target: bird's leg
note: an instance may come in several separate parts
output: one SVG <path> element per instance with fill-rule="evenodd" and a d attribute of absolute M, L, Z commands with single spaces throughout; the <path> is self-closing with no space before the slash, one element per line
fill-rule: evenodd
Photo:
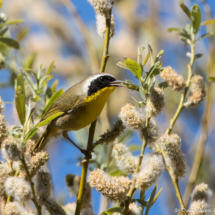
<path fill-rule="evenodd" d="M 92 151 L 85 150 L 81 148 L 76 144 L 69 138 L 68 131 L 66 131 L 64 130 L 62 134 L 64 138 L 70 141 L 75 147 L 79 149 L 81 153 L 82 153 L 89 158 L 93 158 L 92 157 L 91 153 Z"/>

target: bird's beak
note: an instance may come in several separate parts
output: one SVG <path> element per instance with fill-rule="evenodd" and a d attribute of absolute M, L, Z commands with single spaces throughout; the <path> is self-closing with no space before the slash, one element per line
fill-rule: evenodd
<path fill-rule="evenodd" d="M 123 87 L 123 85 L 122 85 L 124 82 L 125 81 L 117 80 L 112 82 L 108 85 L 118 87 Z"/>

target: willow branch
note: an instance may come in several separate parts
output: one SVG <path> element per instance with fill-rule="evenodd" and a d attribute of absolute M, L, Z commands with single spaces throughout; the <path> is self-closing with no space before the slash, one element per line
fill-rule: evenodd
<path fill-rule="evenodd" d="M 139 171 L 142 161 L 145 150 L 147 143 L 146 144 L 146 139 L 147 138 L 143 137 L 141 150 L 138 161 L 135 171 L 133 175 L 134 175 L 133 177 L 132 184 L 127 195 L 127 198 L 125 202 L 125 206 L 124 215 L 127 215 L 129 210 L 129 205 L 133 195 L 136 189 L 135 186 L 136 180 L 136 176 Z M 146 128 L 147 130 L 149 120 L 151 119 L 149 117 L 146 121 Z"/>
<path fill-rule="evenodd" d="M 21 159 L 20 159 L 23 166 L 26 172 L 27 176 L 28 179 L 31 187 L 33 198 L 32 196 L 32 200 L 34 203 L 38 213 L 38 215 L 42 215 L 41 210 L 41 206 L 38 204 L 36 196 L 34 187 L 34 183 L 32 182 L 28 168 L 24 158 L 24 156 L 22 156 Z"/>
<path fill-rule="evenodd" d="M 94 47 L 90 39 L 90 35 L 89 32 L 80 16 L 79 15 L 72 1 L 68 0 L 61 0 L 62 4 L 67 8 L 74 18 L 75 21 L 78 27 L 81 32 L 84 39 L 85 44 L 87 49 L 90 60 L 91 68 L 94 74 L 95 73 L 99 71 L 99 64 L 97 55 Z"/>
<path fill-rule="evenodd" d="M 82 205 L 84 196 L 86 181 L 87 174 L 89 161 L 90 159 L 89 157 L 85 156 L 85 158 L 82 162 L 82 171 L 80 183 L 79 191 L 78 195 L 76 208 L 75 213 L 75 215 L 80 215 Z M 95 120 L 91 125 L 89 131 L 89 135 L 87 147 L 87 150 L 91 150 L 92 148 L 93 140 L 95 131 L 96 123 L 97 120 Z"/>
<path fill-rule="evenodd" d="M 195 154 L 194 160 L 189 177 L 187 186 L 186 187 L 184 197 L 184 201 L 186 207 L 190 196 L 195 183 L 200 166 L 203 157 L 204 149 L 205 144 L 207 139 L 208 134 L 209 120 L 210 115 L 211 117 L 211 113 L 213 102 L 213 88 L 212 83 L 208 83 L 207 88 L 207 92 L 204 111 L 202 118 L 202 128 L 201 137 L 198 143 L 197 148 Z M 214 40 L 213 42 L 214 37 L 210 37 L 210 55 L 209 64 L 207 69 L 208 73 L 207 75 L 210 76 L 213 74 L 215 66 L 214 59 L 215 55 L 214 46 Z"/>
<path fill-rule="evenodd" d="M 80 184 L 79 191 L 78 195 L 76 208 L 75 213 L 75 215 L 80 215 L 82 205 L 84 196 L 86 181 L 87 173 L 89 162 L 89 158 L 85 156 L 85 158 L 82 162 L 82 171 Z M 108 55 L 109 42 L 110 36 L 109 38 L 110 32 L 110 22 L 107 21 L 107 18 L 106 20 L 106 33 L 104 41 L 104 48 L 102 61 L 101 66 L 101 72 L 104 72 L 108 58 L 105 60 L 105 64 L 103 61 L 104 55 L 104 53 Z M 96 124 L 96 119 L 91 125 L 89 131 L 89 137 L 88 139 L 87 150 L 91 151 L 93 148 L 93 142 Z M 111 13 L 112 11 L 110 9 L 110 16 L 111 18 Z"/>

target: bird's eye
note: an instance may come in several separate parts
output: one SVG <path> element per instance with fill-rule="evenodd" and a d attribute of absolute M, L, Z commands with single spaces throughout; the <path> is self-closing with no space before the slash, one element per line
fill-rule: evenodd
<path fill-rule="evenodd" d="M 104 77 L 100 77 L 99 81 L 100 80 L 102 82 L 106 81 L 105 80 L 105 78 Z"/>

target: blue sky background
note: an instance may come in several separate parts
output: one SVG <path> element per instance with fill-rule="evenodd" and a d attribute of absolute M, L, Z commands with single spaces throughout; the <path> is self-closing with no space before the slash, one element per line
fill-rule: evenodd
<path fill-rule="evenodd" d="M 65 198 L 64 203 L 73 202 L 75 199 L 70 197 L 68 190 L 64 182 L 66 174 L 81 174 L 81 167 L 76 165 L 77 161 L 76 158 L 80 156 L 80 152 L 66 141 L 62 139 L 59 141 L 54 141 L 52 144 L 53 151 L 49 145 L 48 149 L 51 155 L 50 159 L 48 163 L 48 167 L 51 173 L 55 197 L 58 198 L 62 196 Z M 78 11 L 87 26 L 92 26 L 96 27 L 95 20 L 95 14 L 94 10 L 86 0 L 74 0 L 73 2 L 77 8 Z M 165 50 L 165 57 L 163 60 L 163 65 L 170 65 L 175 68 L 180 68 L 180 62 L 174 56 L 177 47 L 174 47 L 167 41 L 159 44 L 160 48 Z M 159 16 L 165 27 L 173 27 L 168 25 L 170 23 L 174 20 L 178 20 L 180 17 L 174 17 L 174 14 L 167 12 L 171 10 L 171 4 L 178 4 L 178 1 L 174 0 L 170 1 L 168 0 L 163 0 L 162 7 L 164 10 L 161 9 Z M 150 211 L 150 214 L 168 214 L 171 210 L 167 210 L 169 198 L 168 193 L 163 190 L 157 201 Z M 4 101 L 14 102 L 14 91 L 10 86 L 5 88 L 0 88 L 0 95 Z M 166 184 L 171 187 L 173 186 L 168 176 L 167 172 L 163 172 L 158 184 L 158 190 Z M 11 115 L 13 108 L 11 104 L 6 104 L 5 118 L 9 124 L 15 124 Z M 54 78 L 54 80 L 59 79 L 59 89 L 70 85 L 69 81 L 58 73 Z M 100 194 L 93 189 L 93 201 L 94 211 L 98 213 Z M 139 0 L 140 4 L 144 2 L 137 12 L 141 16 L 148 16 L 148 10 L 146 2 L 148 2 Z M 201 119 L 200 118 L 189 122 L 188 123 L 194 134 L 199 132 L 200 127 L 195 125 L 199 124 Z M 4 69 L 0 71 L 0 83 L 4 83 L 7 82 L 10 76 L 8 70 Z M 142 144 L 135 132 L 129 142 Z M 70 14 L 62 6 L 56 9 L 61 13 L 65 13 L 69 18 Z M 116 33 L 121 27 L 121 19 L 118 20 L 116 14 Z M 215 0 L 208 0 L 208 1 L 215 14 Z M 187 48 L 180 46 L 180 49 L 176 51 L 183 55 Z M 40 30 L 40 26 L 35 26 L 31 28 L 31 33 Z M 162 122 L 166 117 L 162 115 L 158 117 L 158 122 Z M 196 1 L 184 1 L 188 5 L 196 3 Z M 200 106 L 197 111 L 202 112 L 204 106 Z M 76 142 L 77 140 L 74 134 L 72 134 L 72 139 Z M 147 197 L 151 194 L 151 189 L 146 192 Z M 186 117 L 186 113 L 182 113 L 181 118 Z M 182 194 L 184 191 L 185 187 L 181 186 Z M 182 179 L 182 185 L 186 179 Z M 198 3 L 201 7 L 202 9 L 201 3 Z M 207 44 L 207 40 L 203 43 Z M 175 195 L 173 190 L 172 195 Z M 115 15 L 115 8 L 113 12 Z M 205 28 L 201 31 L 204 32 Z M 204 13 L 203 15 L 203 21 L 204 19 Z M 175 206 L 179 208 L 179 205 Z M 174 214 L 172 210 L 171 214 Z"/>

